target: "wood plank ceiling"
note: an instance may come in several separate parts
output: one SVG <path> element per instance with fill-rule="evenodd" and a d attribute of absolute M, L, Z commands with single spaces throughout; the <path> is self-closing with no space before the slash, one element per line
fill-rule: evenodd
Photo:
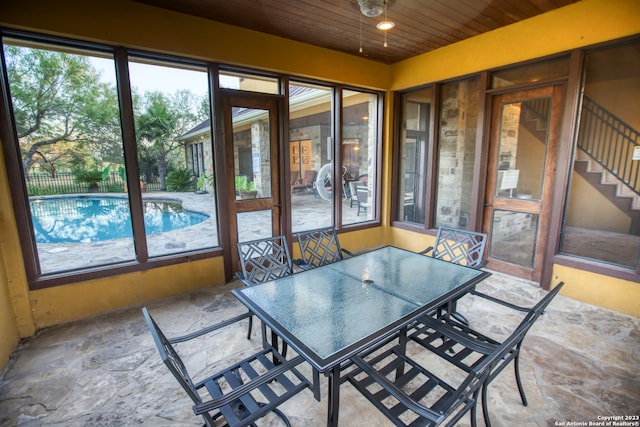
<path fill-rule="evenodd" d="M 579 0 L 388 0 L 387 8 L 388 20 L 395 22 L 395 27 L 387 32 L 387 47 L 384 47 L 384 32 L 376 28 L 376 24 L 384 18 L 384 13 L 377 17 L 368 17 L 361 15 L 358 0 L 135 0 L 143 3 L 315 45 L 389 64 L 423 53 L 574 3 Z M 362 39 L 362 53 L 358 52 Z"/>

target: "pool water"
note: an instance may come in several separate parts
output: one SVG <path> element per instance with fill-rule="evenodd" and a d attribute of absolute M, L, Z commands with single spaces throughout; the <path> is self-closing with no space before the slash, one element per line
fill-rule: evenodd
<path fill-rule="evenodd" d="M 33 224 L 37 243 L 64 243 L 95 242 L 123 238 L 131 238 L 133 234 L 128 199 L 115 197 L 60 197 L 35 199 L 30 202 Z M 180 229 L 198 224 L 209 218 L 208 214 L 185 210 L 179 201 L 163 199 L 143 200 L 144 221 L 146 234 L 152 234 L 166 232 Z"/>

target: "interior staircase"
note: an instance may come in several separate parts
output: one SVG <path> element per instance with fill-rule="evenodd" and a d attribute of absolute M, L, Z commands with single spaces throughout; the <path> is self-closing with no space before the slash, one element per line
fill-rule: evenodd
<path fill-rule="evenodd" d="M 631 160 L 634 149 L 640 142 L 640 133 L 588 97 L 584 97 L 581 117 L 582 123 L 574 165 L 574 171 L 584 178 L 595 189 L 631 219 L 629 234 L 640 236 L 640 161 Z M 547 99 L 539 99 L 525 104 L 523 125 L 542 142 L 546 136 L 546 118 L 549 112 L 550 104 Z"/>
<path fill-rule="evenodd" d="M 636 235 L 640 235 L 640 196 L 632 190 L 623 182 L 594 160 L 587 154 L 582 149 L 578 149 L 574 163 L 574 171 L 584 178 L 595 189 L 629 217 L 631 220 L 631 224 L 629 234 Z"/>

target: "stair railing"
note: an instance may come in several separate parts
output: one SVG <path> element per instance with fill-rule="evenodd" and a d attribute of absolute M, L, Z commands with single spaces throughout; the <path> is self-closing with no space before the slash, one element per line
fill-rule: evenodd
<path fill-rule="evenodd" d="M 621 181 L 637 194 L 640 195 L 640 160 L 632 160 L 635 148 L 640 146 L 640 136 L 639 132 L 592 100 L 585 96 L 583 101 L 580 130 L 577 145 L 595 161 Z"/>

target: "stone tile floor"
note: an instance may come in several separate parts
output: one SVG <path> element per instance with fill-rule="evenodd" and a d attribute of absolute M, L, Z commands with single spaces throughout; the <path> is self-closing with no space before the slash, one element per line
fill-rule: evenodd
<path fill-rule="evenodd" d="M 118 426 L 141 425 L 165 426 L 202 425 L 201 420 L 192 414 L 190 401 L 162 363 L 138 307 L 134 307 L 65 325 L 48 328 L 21 342 L 0 380 L 0 426 Z M 560 295 L 553 301 L 546 314 L 538 320 L 525 340 L 521 357 L 521 373 L 530 406 L 524 407 L 520 402 L 511 367 L 507 368 L 489 387 L 489 404 L 493 426 L 541 426 L 584 425 L 599 421 L 599 417 L 640 415 L 640 319 L 585 304 Z M 233 283 L 147 304 L 152 315 L 169 336 L 182 334 L 243 312 L 245 308 L 228 292 L 239 283 Z M 246 321 L 231 327 L 228 335 L 221 334 L 199 343 L 186 360 L 187 365 L 211 367 L 246 350 L 259 346 L 259 328 L 255 328 L 252 340 L 246 340 Z M 498 338 L 503 337 L 520 321 L 520 315 L 475 296 L 465 296 L 459 303 L 459 311 L 466 315 L 474 327 Z M 341 388 L 340 426 L 389 426 L 388 421 L 349 385 Z M 294 426 L 323 426 L 326 419 L 326 384 L 322 383 L 323 401 L 317 402 L 309 391 L 304 391 L 281 407 Z M 503 275 L 495 274 L 478 286 L 481 290 L 519 304 L 533 304 L 545 292 L 533 285 Z M 266 419 L 261 425 L 280 425 L 277 420 Z M 458 425 L 467 426 L 470 421 L 467 415 Z"/>

